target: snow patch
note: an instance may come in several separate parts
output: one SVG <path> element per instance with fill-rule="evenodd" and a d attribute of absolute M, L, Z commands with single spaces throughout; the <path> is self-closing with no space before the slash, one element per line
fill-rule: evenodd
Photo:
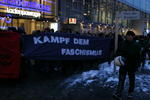
<path fill-rule="evenodd" d="M 85 86 L 90 84 L 95 81 L 93 80 L 87 80 L 85 84 Z"/>
<path fill-rule="evenodd" d="M 81 76 L 84 82 L 84 80 L 92 79 L 98 76 L 99 72 L 98 70 L 90 70 L 92 71 L 84 72 L 83 72 Z"/>
<path fill-rule="evenodd" d="M 66 83 L 68 84 L 67 88 L 69 88 L 75 85 L 79 84 L 83 84 L 85 86 L 90 84 L 94 82 L 94 81 L 98 81 L 100 84 L 104 84 L 108 82 L 116 82 L 118 81 L 117 77 L 119 76 L 116 75 L 112 77 L 112 74 L 117 74 L 113 72 L 115 71 L 114 70 L 113 61 L 109 66 L 108 62 L 104 63 L 99 65 L 99 70 L 92 70 L 85 72 L 81 73 L 83 74 L 77 75 L 73 77 L 68 78 L 64 83 L 64 84 Z"/>
<path fill-rule="evenodd" d="M 92 84 L 94 82 L 99 85 L 105 87 L 115 88 L 116 84 L 117 86 L 118 80 L 118 73 L 119 67 L 116 67 L 116 71 L 114 74 L 114 65 L 113 63 L 115 62 L 111 62 L 111 64 L 107 64 L 109 63 L 107 62 L 104 63 L 99 65 L 99 70 L 92 70 L 85 72 L 84 72 L 81 74 L 76 75 L 67 79 L 64 83 L 65 84 L 68 86 L 65 88 L 70 88 L 77 85 L 78 84 L 85 86 Z M 135 85 L 136 83 L 135 90 L 135 91 L 139 93 L 141 92 L 148 93 L 150 94 L 150 75 L 142 74 L 143 75 L 140 74 L 136 75 L 136 80 Z M 125 90 L 129 90 L 128 89 L 129 82 L 127 78 L 125 85 Z M 146 68 L 149 68 L 150 66 L 148 67 Z"/>
<path fill-rule="evenodd" d="M 145 92 L 149 91 L 149 89 L 145 88 L 143 88 L 142 91 Z"/>
<path fill-rule="evenodd" d="M 143 92 L 150 93 L 150 75 L 137 75 L 136 78 L 136 86 L 135 91 L 139 92 Z"/>
<path fill-rule="evenodd" d="M 118 78 L 111 77 L 107 79 L 106 82 L 118 82 Z"/>
<path fill-rule="evenodd" d="M 150 70 L 150 60 L 146 60 L 145 63 L 144 69 Z"/>

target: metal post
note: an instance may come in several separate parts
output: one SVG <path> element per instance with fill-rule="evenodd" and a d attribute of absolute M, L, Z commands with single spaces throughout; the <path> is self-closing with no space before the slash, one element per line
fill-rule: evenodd
<path fill-rule="evenodd" d="M 61 14 L 60 16 L 61 8 L 61 1 L 59 0 L 55 0 L 56 3 L 55 8 L 55 19 L 57 24 L 58 22 L 58 31 L 60 31 L 60 26 L 61 28 L 60 22 L 60 18 Z"/>
<path fill-rule="evenodd" d="M 97 22 L 100 22 L 100 0 L 98 0 L 98 11 Z"/>
<path fill-rule="evenodd" d="M 116 27 L 115 32 L 115 48 L 114 52 L 115 54 L 118 48 L 118 38 L 119 26 L 119 19 L 117 17 L 115 20 Z"/>
<path fill-rule="evenodd" d="M 116 14 L 116 10 L 118 10 L 114 8 L 116 8 L 116 4 L 117 2 L 118 1 L 114 0 L 114 7 L 113 11 L 114 9 L 113 15 L 114 13 L 114 17 L 113 17 L 115 20 L 115 26 L 116 24 L 115 29 L 115 44 L 114 49 L 114 53 L 115 55 L 118 48 L 118 37 L 119 25 L 119 21 L 118 14 Z M 114 72 L 116 72 L 116 66 L 114 62 Z"/>

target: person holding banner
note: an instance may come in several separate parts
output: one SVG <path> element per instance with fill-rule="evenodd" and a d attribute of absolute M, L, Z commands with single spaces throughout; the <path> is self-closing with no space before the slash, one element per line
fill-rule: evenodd
<path fill-rule="evenodd" d="M 135 85 L 135 73 L 140 65 L 140 47 L 138 43 L 134 41 L 135 33 L 132 31 L 128 31 L 126 35 L 126 39 L 121 43 L 117 51 L 117 55 L 120 56 L 122 56 L 124 59 L 124 65 L 120 66 L 119 73 L 119 80 L 118 84 L 117 89 L 113 95 L 113 97 L 117 99 L 117 100 L 121 100 L 122 93 L 126 77 L 126 74 L 128 74 L 129 78 L 129 83 L 130 87 L 129 85 L 128 95 L 128 99 L 129 99 L 133 98 L 133 94 Z"/>

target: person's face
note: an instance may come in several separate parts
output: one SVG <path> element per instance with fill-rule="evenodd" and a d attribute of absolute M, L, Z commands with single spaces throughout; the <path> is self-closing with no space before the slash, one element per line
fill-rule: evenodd
<path fill-rule="evenodd" d="M 132 41 L 134 37 L 131 35 L 126 35 L 126 39 L 129 41 Z"/>

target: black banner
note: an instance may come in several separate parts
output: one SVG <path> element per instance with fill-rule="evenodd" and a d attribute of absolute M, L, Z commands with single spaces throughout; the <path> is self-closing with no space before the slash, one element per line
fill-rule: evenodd
<path fill-rule="evenodd" d="M 70 34 L 59 33 L 55 34 L 43 34 L 29 35 L 23 36 L 24 56 L 30 59 L 43 60 L 87 60 L 94 59 L 105 58 L 109 56 L 110 51 L 111 39 L 106 38 L 92 37 L 84 35 Z"/>

